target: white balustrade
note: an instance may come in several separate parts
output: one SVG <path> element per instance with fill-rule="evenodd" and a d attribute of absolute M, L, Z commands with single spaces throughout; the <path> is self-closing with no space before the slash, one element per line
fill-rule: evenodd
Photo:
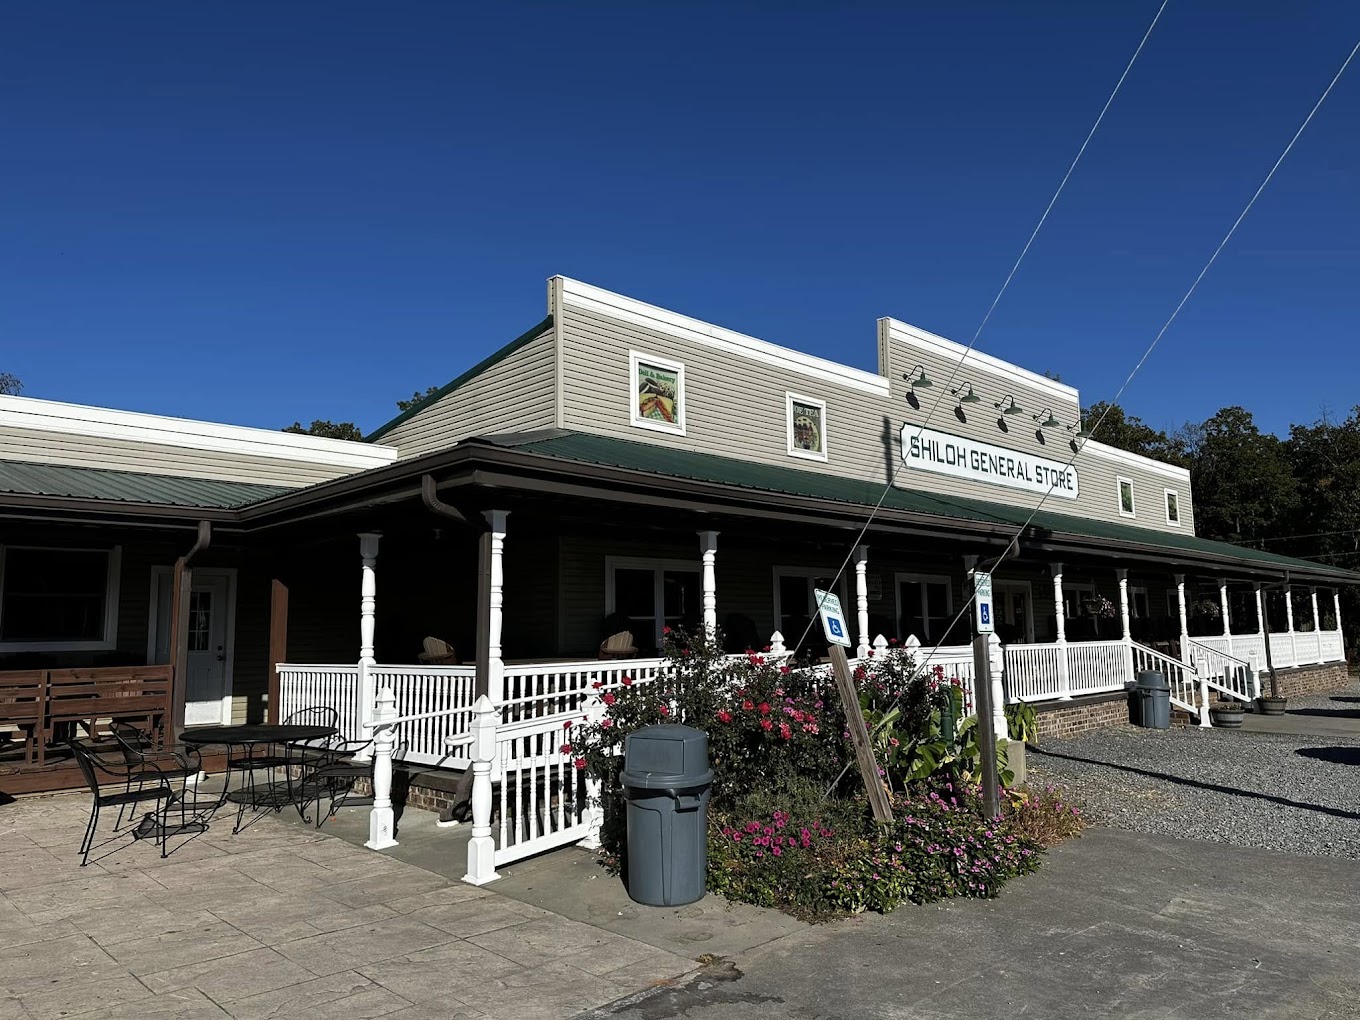
<path fill-rule="evenodd" d="M 1294 666 L 1296 662 L 1294 655 L 1294 635 L 1286 632 L 1269 634 L 1271 664 L 1276 668 L 1285 668 Z"/>
<path fill-rule="evenodd" d="M 1300 632 L 1295 635 L 1295 643 L 1298 665 L 1311 664 L 1322 662 L 1318 632 Z"/>
<path fill-rule="evenodd" d="M 654 658 L 607 661 L 595 660 L 573 662 L 506 666 L 504 691 L 500 702 L 506 723 L 562 712 L 584 712 L 588 698 L 602 689 L 621 685 L 625 676 L 638 683 L 650 682 L 663 670 L 665 659 Z"/>
<path fill-rule="evenodd" d="M 278 664 L 280 696 L 279 721 L 286 719 L 296 711 L 317 706 L 328 706 L 338 710 L 338 731 L 348 739 L 358 739 L 361 726 L 362 712 L 360 703 L 359 668 L 357 664 Z"/>
<path fill-rule="evenodd" d="M 1129 653 L 1123 640 L 1068 643 L 1067 650 L 1071 694 L 1075 696 L 1123 689 L 1128 681 L 1134 679 L 1129 674 Z"/>
<path fill-rule="evenodd" d="M 1196 670 L 1186 663 L 1145 646 L 1135 643 L 1133 647 L 1134 672 L 1154 671 L 1162 673 L 1168 682 L 1171 703 L 1181 709 L 1199 714 L 1203 694 Z"/>
<path fill-rule="evenodd" d="M 1045 644 L 1012 644 L 1004 646 L 1005 674 L 1009 700 L 1023 702 L 1057 700 L 1066 694 L 1063 678 L 1063 649 L 1073 645 Z"/>
<path fill-rule="evenodd" d="M 1253 700 L 1253 671 L 1249 660 L 1245 660 L 1221 651 L 1198 639 L 1190 639 L 1188 653 L 1194 657 L 1196 668 L 1203 682 L 1221 693 L 1245 702 Z"/>
<path fill-rule="evenodd" d="M 471 711 L 475 696 L 475 668 L 470 666 L 374 665 L 368 669 L 380 690 L 384 687 L 391 688 L 404 716 L 418 716 L 397 725 L 397 744 L 401 748 L 403 760 L 415 763 L 466 769 L 470 761 L 464 753 L 451 754 L 447 743 L 449 739 L 466 733 L 471 723 Z"/>
<path fill-rule="evenodd" d="M 1344 649 L 1342 635 L 1335 631 L 1323 631 L 1319 635 L 1320 658 L 1322 662 L 1339 662 L 1344 660 Z"/>

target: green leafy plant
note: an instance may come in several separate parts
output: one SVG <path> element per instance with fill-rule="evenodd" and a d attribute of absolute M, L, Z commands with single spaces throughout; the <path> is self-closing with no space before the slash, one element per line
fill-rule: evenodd
<path fill-rule="evenodd" d="M 1004 710 L 1009 739 L 1030 744 L 1038 744 L 1037 710 L 1034 705 L 1022 702 L 1005 706 Z"/>

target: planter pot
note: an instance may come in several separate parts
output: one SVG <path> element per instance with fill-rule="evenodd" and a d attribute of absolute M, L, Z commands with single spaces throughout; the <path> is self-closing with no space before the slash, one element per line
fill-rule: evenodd
<path fill-rule="evenodd" d="M 1213 726 L 1221 728 L 1239 728 L 1243 725 L 1244 707 L 1241 703 L 1227 703 L 1211 706 L 1210 711 L 1210 718 Z"/>
<path fill-rule="evenodd" d="M 1257 705 L 1261 714 L 1267 716 L 1284 716 L 1287 702 L 1287 698 L 1264 696 L 1258 699 Z"/>

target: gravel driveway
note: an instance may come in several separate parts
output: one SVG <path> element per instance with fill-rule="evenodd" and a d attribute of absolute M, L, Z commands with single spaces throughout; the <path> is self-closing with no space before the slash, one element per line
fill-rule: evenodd
<path fill-rule="evenodd" d="M 1345 691 L 1289 700 L 1290 709 L 1325 709 L 1357 720 L 1356 737 L 1278 735 L 1219 729 L 1180 728 L 1164 731 L 1137 729 L 1098 731 L 1067 740 L 1051 739 L 1029 753 L 1031 781 L 1062 784 L 1093 821 L 1123 829 L 1289 852 L 1360 859 L 1360 686 Z M 1297 753 L 1312 750 L 1322 758 Z"/>

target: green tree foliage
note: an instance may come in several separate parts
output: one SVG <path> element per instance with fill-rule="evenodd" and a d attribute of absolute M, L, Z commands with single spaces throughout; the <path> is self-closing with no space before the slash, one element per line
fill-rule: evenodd
<path fill-rule="evenodd" d="M 21 393 L 22 389 L 22 385 L 19 379 L 10 373 L 0 372 L 0 395 L 17 395 Z"/>
<path fill-rule="evenodd" d="M 414 392 L 411 398 L 406 400 L 398 400 L 396 404 L 399 410 L 403 412 L 407 411 L 414 407 L 434 394 L 440 388 L 437 386 L 430 386 L 426 390 Z"/>
<path fill-rule="evenodd" d="M 1083 410 L 1083 424 L 1088 430 L 1096 429 L 1092 437 L 1099 442 L 1136 454 L 1186 466 L 1186 448 L 1182 438 L 1151 427 L 1138 417 L 1127 413 L 1120 405 L 1098 402 Z"/>
<path fill-rule="evenodd" d="M 1241 544 L 1254 544 L 1280 533 L 1281 525 L 1290 520 L 1298 504 L 1298 484 L 1282 441 L 1276 435 L 1260 432 L 1250 412 L 1239 406 L 1225 407 L 1204 422 L 1185 431 L 1194 494 L 1196 534 Z"/>
<path fill-rule="evenodd" d="M 285 432 L 318 436 L 328 438 L 356 441 L 362 440 L 362 434 L 358 427 L 352 422 L 342 422 L 338 423 L 326 420 L 314 420 L 310 425 L 305 427 L 297 421 L 281 430 Z"/>
<path fill-rule="evenodd" d="M 1305 557 L 1324 557 L 1340 565 L 1353 568 L 1360 564 L 1360 473 L 1360 407 L 1355 407 L 1344 421 L 1336 423 L 1325 417 L 1313 425 L 1294 425 L 1284 445 L 1297 479 L 1298 503 L 1288 534 L 1297 536 L 1282 542 L 1283 550 Z"/>

